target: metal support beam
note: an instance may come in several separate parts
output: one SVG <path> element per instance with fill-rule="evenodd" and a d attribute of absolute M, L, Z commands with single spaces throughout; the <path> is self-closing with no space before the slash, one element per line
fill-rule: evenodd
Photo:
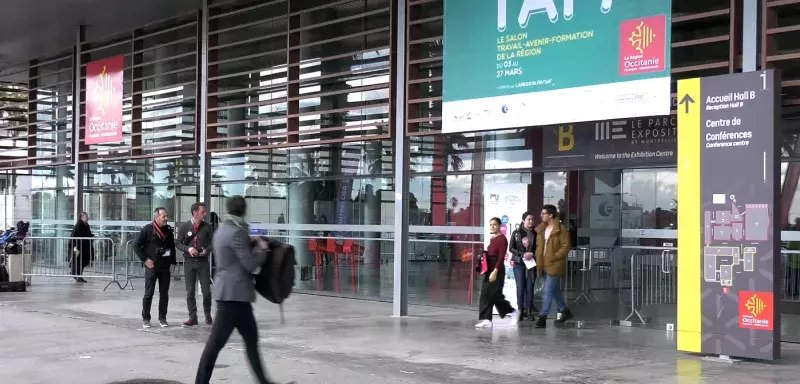
<path fill-rule="evenodd" d="M 198 23 L 198 53 L 197 89 L 196 106 L 197 110 L 196 129 L 195 134 L 200 136 L 196 138 L 198 144 L 199 164 L 199 184 L 198 188 L 199 200 L 211 205 L 211 160 L 207 145 L 208 135 L 207 121 L 208 119 L 208 106 L 207 102 L 208 88 L 208 32 L 209 28 L 208 5 L 209 0 L 203 0 L 203 7 L 200 12 L 200 19 Z"/>
<path fill-rule="evenodd" d="M 759 51 L 758 47 L 760 38 L 759 33 L 759 23 L 761 19 L 759 15 L 761 8 L 758 0 L 743 0 L 742 11 L 742 72 L 756 71 L 758 69 L 759 55 Z"/>
<path fill-rule="evenodd" d="M 72 154 L 74 181 L 74 206 L 73 219 L 77 220 L 81 212 L 84 212 L 84 167 L 80 164 L 81 138 L 81 79 L 82 73 L 81 68 L 83 63 L 82 58 L 82 44 L 85 39 L 85 26 L 81 25 L 77 27 L 75 45 L 73 49 L 73 81 L 72 104 L 72 137 L 73 143 L 72 150 Z"/>
<path fill-rule="evenodd" d="M 407 42 L 407 0 L 395 0 L 394 5 L 394 48 L 393 52 L 394 88 L 393 100 L 394 104 L 393 127 L 395 149 L 394 158 L 395 185 L 394 258 L 393 317 L 408 316 L 408 271 L 409 215 L 408 194 L 409 182 L 409 166 L 408 139 L 406 134 L 406 64 Z"/>

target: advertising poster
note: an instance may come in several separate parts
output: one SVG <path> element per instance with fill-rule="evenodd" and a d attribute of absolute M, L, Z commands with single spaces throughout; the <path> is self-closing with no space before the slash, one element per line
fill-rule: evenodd
<path fill-rule="evenodd" d="M 447 133 L 533 126 L 645 116 L 669 115 L 671 103 L 670 76 L 671 0 L 626 1 L 616 0 L 444 0 L 443 104 L 442 130 Z"/>
<path fill-rule="evenodd" d="M 527 184 L 515 183 L 508 184 L 488 184 L 484 186 L 484 222 L 487 227 L 490 219 L 496 217 L 501 219 L 501 233 L 506 236 L 510 244 L 511 233 L 522 223 L 522 216 L 527 210 Z M 516 308 L 517 304 L 516 291 L 516 284 L 513 272 L 513 264 L 510 260 L 510 254 L 507 251 L 505 263 L 505 279 L 503 292 L 507 300 Z M 484 244 L 484 250 L 488 247 L 491 236 L 486 234 Z"/>
<path fill-rule="evenodd" d="M 780 225 L 776 215 L 780 189 L 780 135 L 775 123 L 779 121 L 781 83 L 777 72 L 771 70 L 693 79 L 681 80 L 678 87 L 679 109 L 679 181 L 678 198 L 681 210 L 678 217 L 679 248 L 678 279 L 678 349 L 689 352 L 768 360 L 780 359 L 781 339 L 781 274 Z"/>
<path fill-rule="evenodd" d="M 85 141 L 87 145 L 110 143 L 118 143 L 122 141 L 122 127 L 123 85 L 124 55 L 120 55 L 87 63 L 86 88 L 86 108 Z"/>

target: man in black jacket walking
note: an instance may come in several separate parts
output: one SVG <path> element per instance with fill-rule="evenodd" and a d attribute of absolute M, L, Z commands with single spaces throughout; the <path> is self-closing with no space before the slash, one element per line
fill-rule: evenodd
<path fill-rule="evenodd" d="M 168 213 L 165 208 L 160 207 L 155 210 L 153 222 L 148 224 L 143 227 L 133 245 L 134 250 L 137 256 L 145 265 L 145 288 L 142 313 L 143 327 L 148 329 L 151 325 L 151 317 L 150 313 L 156 282 L 158 282 L 160 298 L 158 308 L 159 312 L 158 317 L 161 327 L 168 327 L 166 319 L 169 296 L 169 289 L 171 274 L 171 267 L 176 264 L 174 235 L 171 227 L 167 225 Z"/>
<path fill-rule="evenodd" d="M 184 253 L 184 271 L 187 296 L 187 306 L 189 313 L 189 319 L 183 323 L 184 328 L 198 325 L 197 310 L 195 295 L 197 282 L 199 279 L 203 298 L 203 306 L 206 325 L 212 325 L 211 309 L 212 305 L 211 282 L 209 258 L 212 250 L 212 239 L 214 230 L 212 225 L 204 221 L 207 212 L 206 205 L 200 201 L 191 206 L 192 219 L 183 224 L 178 230 L 176 247 Z"/>
<path fill-rule="evenodd" d="M 533 303 L 534 287 L 537 275 L 536 267 L 529 268 L 525 265 L 525 261 L 531 262 L 535 257 L 536 243 L 537 236 L 534 230 L 534 222 L 533 215 L 529 212 L 524 212 L 521 225 L 512 233 L 510 241 L 509 248 L 514 266 L 513 269 L 516 285 L 517 301 L 517 308 L 520 314 L 519 321 L 526 317 L 534 320 L 535 312 L 538 312 Z"/>

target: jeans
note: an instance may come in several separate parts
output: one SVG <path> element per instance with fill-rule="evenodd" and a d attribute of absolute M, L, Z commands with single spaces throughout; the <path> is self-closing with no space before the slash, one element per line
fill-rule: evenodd
<path fill-rule="evenodd" d="M 217 314 L 212 330 L 201 357 L 197 373 L 195 384 L 208 384 L 211 378 L 216 361 L 220 352 L 224 347 L 234 329 L 238 329 L 244 340 L 246 351 L 250 366 L 260 384 L 272 383 L 266 377 L 260 358 L 258 329 L 250 302 L 217 301 Z"/>
<path fill-rule="evenodd" d="M 531 311 L 534 307 L 534 287 L 537 275 L 536 274 L 536 268 L 527 269 L 524 265 L 514 265 L 513 270 L 516 284 L 517 304 L 517 309 L 521 311 L 523 308 Z"/>
<path fill-rule="evenodd" d="M 553 300 L 555 300 L 558 307 L 559 312 L 562 312 L 566 307 L 566 303 L 560 287 L 560 278 L 554 276 L 546 275 L 544 284 L 542 308 L 541 307 L 540 317 L 547 317 Z"/>
<path fill-rule="evenodd" d="M 151 321 L 151 309 L 155 288 L 156 282 L 158 282 L 159 290 L 158 320 L 166 320 L 168 306 L 170 281 L 171 275 L 169 266 L 157 266 L 153 269 L 145 268 L 145 291 L 143 301 L 143 306 L 142 315 L 143 321 Z"/>
<path fill-rule="evenodd" d="M 197 320 L 197 306 L 195 297 L 197 281 L 199 280 L 203 297 L 203 303 L 204 315 L 211 316 L 212 302 L 210 269 L 207 257 L 195 258 L 186 257 L 184 262 L 185 284 L 187 295 L 186 301 L 190 319 Z"/>

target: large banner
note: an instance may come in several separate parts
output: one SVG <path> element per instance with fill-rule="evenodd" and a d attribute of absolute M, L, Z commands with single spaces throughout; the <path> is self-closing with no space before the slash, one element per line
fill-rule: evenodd
<path fill-rule="evenodd" d="M 660 116 L 640 118 L 608 120 L 604 121 L 568 124 L 543 128 L 543 145 L 542 150 L 544 167 L 615 167 L 641 165 L 675 164 L 677 160 L 677 116 Z"/>
<path fill-rule="evenodd" d="M 87 145 L 109 143 L 118 143 L 122 141 L 122 117 L 123 87 L 124 55 L 120 55 L 87 63 L 86 90 L 86 112 L 85 141 Z"/>
<path fill-rule="evenodd" d="M 444 64 L 442 130 L 446 133 L 532 126 L 644 116 L 668 115 L 670 111 L 670 82 L 671 0 L 665 0 L 495 0 L 444 0 Z"/>
<path fill-rule="evenodd" d="M 507 184 L 488 184 L 484 186 L 484 222 L 486 226 L 492 217 L 501 218 L 501 233 L 506 236 L 510 245 L 511 234 L 522 222 L 522 216 L 527 210 L 527 192 L 528 184 L 511 183 Z M 517 304 L 516 287 L 513 270 L 513 264 L 510 259 L 510 253 L 507 252 L 505 263 L 505 279 L 503 292 L 507 300 L 516 308 Z M 491 237 L 486 234 L 484 249 L 488 247 Z"/>
<path fill-rule="evenodd" d="M 776 206 L 779 200 L 780 182 L 780 135 L 776 125 L 779 120 L 781 83 L 778 74 L 770 70 L 694 79 L 680 80 L 678 85 L 679 151 L 678 172 L 679 180 L 678 199 L 680 206 L 678 221 L 678 349 L 689 352 L 772 360 L 780 357 L 781 322 L 780 298 L 781 274 L 780 230 Z"/>

